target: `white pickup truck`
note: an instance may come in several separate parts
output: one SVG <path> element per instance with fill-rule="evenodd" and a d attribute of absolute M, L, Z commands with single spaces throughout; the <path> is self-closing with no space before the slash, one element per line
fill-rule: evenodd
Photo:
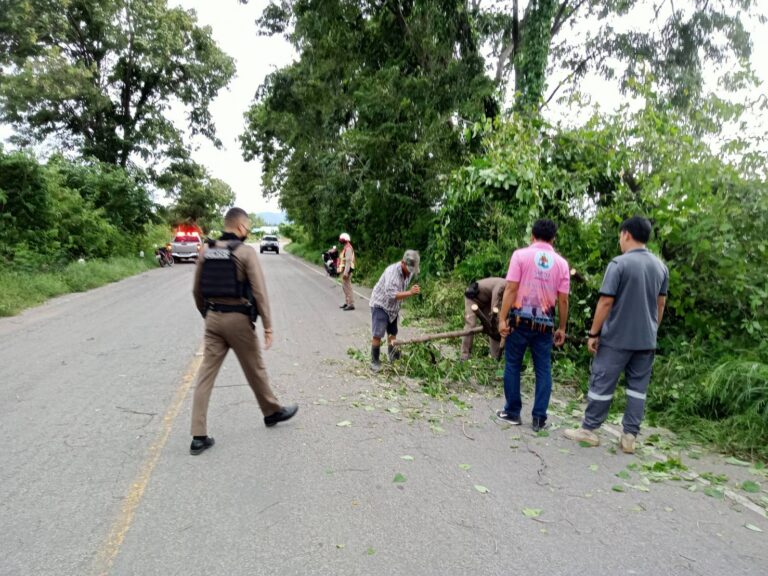
<path fill-rule="evenodd" d="M 183 230 L 179 229 L 171 243 L 171 252 L 175 261 L 196 259 L 202 247 L 202 241 L 199 233 L 194 230 Z"/>

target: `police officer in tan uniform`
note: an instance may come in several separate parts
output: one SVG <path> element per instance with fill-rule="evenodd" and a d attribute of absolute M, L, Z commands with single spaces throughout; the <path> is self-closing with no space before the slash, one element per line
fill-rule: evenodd
<path fill-rule="evenodd" d="M 504 278 L 489 277 L 472 283 L 465 293 L 465 321 L 464 330 L 473 329 L 477 324 L 477 317 L 471 306 L 476 305 L 488 318 L 492 318 L 494 306 L 500 310 L 506 282 Z M 471 354 L 474 335 L 463 337 L 460 360 L 468 360 Z M 499 360 L 501 352 L 500 341 L 489 337 L 490 354 L 493 359 Z"/>
<path fill-rule="evenodd" d="M 191 454 L 197 455 L 214 445 L 214 439 L 207 435 L 207 414 L 209 401 L 215 379 L 229 349 L 233 349 L 237 357 L 264 416 L 265 425 L 269 427 L 293 417 L 299 409 L 297 405 L 281 406 L 271 390 L 255 327 L 257 317 L 261 317 L 265 349 L 270 349 L 273 339 L 270 310 L 264 277 L 256 251 L 244 243 L 250 230 L 249 214 L 239 208 L 232 208 L 226 213 L 224 225 L 225 231 L 219 240 L 204 247 L 201 252 L 195 274 L 193 292 L 196 306 L 205 319 L 204 357 L 196 382 L 193 402 L 191 431 L 193 438 L 190 449 Z"/>

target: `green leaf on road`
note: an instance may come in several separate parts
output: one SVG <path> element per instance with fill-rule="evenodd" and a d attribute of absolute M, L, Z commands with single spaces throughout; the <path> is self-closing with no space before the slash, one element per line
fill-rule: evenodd
<path fill-rule="evenodd" d="M 387 408 L 387 411 L 393 414 L 396 414 L 400 412 L 400 409 L 396 407 L 391 407 Z"/>
<path fill-rule="evenodd" d="M 548 437 L 550 436 L 550 432 L 547 430 L 539 430 L 536 434 L 537 437 Z"/>
<path fill-rule="evenodd" d="M 366 550 L 366 554 L 370 556 L 374 555 L 376 553 L 374 548 L 370 547 Z"/>
<path fill-rule="evenodd" d="M 718 499 L 724 499 L 724 490 L 710 486 L 704 489 L 703 492 L 708 496 Z"/>
<path fill-rule="evenodd" d="M 751 463 L 734 457 L 730 457 L 725 459 L 725 463 L 731 465 L 736 466 L 747 467 L 751 466 Z"/>
<path fill-rule="evenodd" d="M 486 494 L 490 492 L 490 490 L 484 486 L 480 485 L 474 485 L 475 490 L 482 494 Z"/>
<path fill-rule="evenodd" d="M 528 508 L 524 508 L 522 511 L 523 515 L 530 518 L 535 518 L 540 516 L 542 512 L 542 509 Z"/>
<path fill-rule="evenodd" d="M 371 412 L 375 410 L 375 407 L 371 405 L 366 405 L 363 407 L 365 411 L 370 412 Z"/>
<path fill-rule="evenodd" d="M 629 480 L 630 479 L 630 475 L 628 471 L 624 470 L 623 470 L 616 474 L 617 478 L 618 477 L 625 480 Z"/>
<path fill-rule="evenodd" d="M 620 485 L 613 485 L 612 488 L 613 491 L 618 492 L 625 492 L 625 490 L 624 486 Z"/>
<path fill-rule="evenodd" d="M 336 544 L 336 548 L 339 549 L 343 549 L 345 548 L 345 544 Z"/>
<path fill-rule="evenodd" d="M 414 457 L 410 455 L 404 455 L 399 457 L 402 458 L 400 459 L 407 461 L 414 461 Z"/>
<path fill-rule="evenodd" d="M 580 441 L 579 440 L 578 445 L 583 448 L 588 448 L 593 447 L 591 446 L 593 445 L 586 441 Z"/>
<path fill-rule="evenodd" d="M 399 473 L 397 473 L 393 479 L 393 483 L 402 483 L 406 482 L 406 479 L 403 474 Z"/>
<path fill-rule="evenodd" d="M 467 464 L 459 464 L 459 468 L 463 470 L 467 471 L 471 469 L 471 465 Z"/>
<path fill-rule="evenodd" d="M 745 524 L 745 528 L 746 528 L 752 531 L 758 532 L 762 532 L 764 531 L 760 528 L 752 524 Z"/>
<path fill-rule="evenodd" d="M 589 467 L 590 470 L 593 471 L 593 472 L 598 470 L 599 468 L 600 467 L 596 464 L 591 464 Z"/>
<path fill-rule="evenodd" d="M 761 490 L 761 486 L 756 482 L 750 480 L 743 482 L 741 486 L 742 490 L 748 493 L 759 493 Z"/>
<path fill-rule="evenodd" d="M 335 425 L 338 427 L 351 427 L 352 423 L 348 420 L 344 420 L 344 421 L 339 422 Z"/>

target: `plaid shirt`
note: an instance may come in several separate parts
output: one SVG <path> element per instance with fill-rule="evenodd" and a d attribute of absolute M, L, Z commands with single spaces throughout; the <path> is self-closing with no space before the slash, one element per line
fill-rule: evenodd
<path fill-rule="evenodd" d="M 375 286 L 371 295 L 370 302 L 370 308 L 377 307 L 383 309 L 388 315 L 389 321 L 392 322 L 397 318 L 401 307 L 401 301 L 397 300 L 396 293 L 405 292 L 412 276 L 404 277 L 400 261 L 387 267 Z"/>

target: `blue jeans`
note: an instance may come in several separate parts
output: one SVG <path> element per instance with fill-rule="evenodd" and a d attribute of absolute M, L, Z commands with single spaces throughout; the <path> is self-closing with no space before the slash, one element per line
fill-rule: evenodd
<path fill-rule="evenodd" d="M 523 326 L 514 329 L 506 339 L 505 350 L 504 389 L 506 401 L 504 411 L 513 416 L 519 416 L 522 408 L 521 391 L 520 387 L 522 366 L 526 349 L 530 346 L 534 365 L 536 382 L 535 389 L 535 397 L 532 412 L 533 417 L 545 419 L 552 389 L 551 365 L 551 353 L 553 345 L 553 334 L 534 331 Z"/>

